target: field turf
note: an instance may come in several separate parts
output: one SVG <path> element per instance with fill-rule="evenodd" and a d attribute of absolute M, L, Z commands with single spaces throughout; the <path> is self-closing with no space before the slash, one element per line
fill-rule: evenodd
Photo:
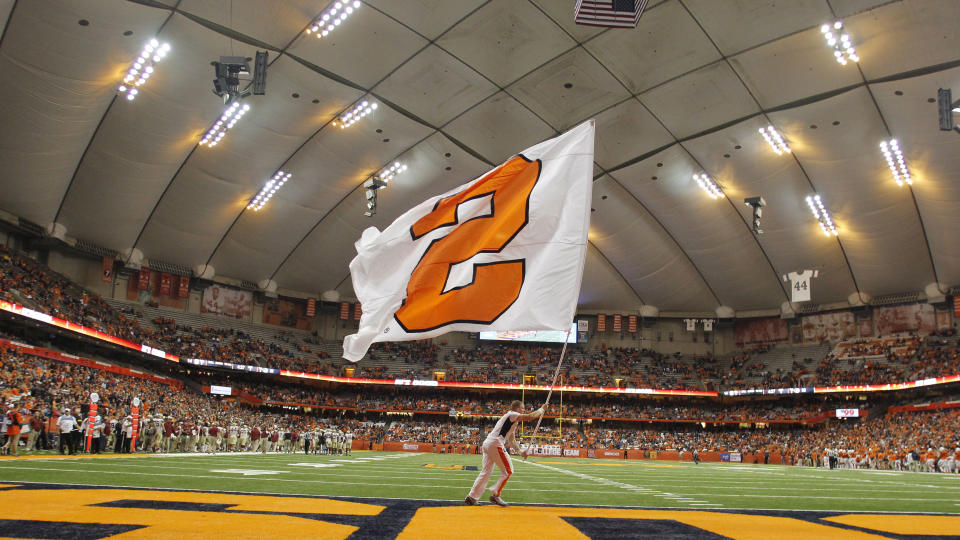
<path fill-rule="evenodd" d="M 748 522 L 763 521 L 763 530 L 777 538 L 796 528 L 800 537 L 868 538 L 960 535 L 960 476 L 902 472 L 814 469 L 788 466 L 549 458 L 514 459 L 515 471 L 502 494 L 514 507 L 504 510 L 486 503 L 482 508 L 465 507 L 462 502 L 478 471 L 480 456 L 397 453 L 356 452 L 346 457 L 296 454 L 61 457 L 53 454 L 0 459 L 0 498 L 31 494 L 41 509 L 49 493 L 79 493 L 77 505 L 90 498 L 76 519 L 56 519 L 79 527 L 81 516 L 97 515 L 90 506 L 100 506 L 157 511 L 195 511 L 237 513 L 231 506 L 252 493 L 283 497 L 277 511 L 262 496 L 248 499 L 268 506 L 253 513 L 309 515 L 335 529 L 329 537 L 380 537 L 406 534 L 411 537 L 455 537 L 472 516 L 511 516 L 520 529 L 540 522 L 540 531 L 579 533 L 579 537 L 612 538 L 645 535 L 673 537 L 764 537 L 728 533 L 749 530 Z M 147 527 L 130 513 L 110 517 L 108 523 Z M 0 536 L 11 536 L 11 516 L 0 509 Z M 62 537 L 103 537 L 117 533 L 104 528 L 101 532 L 69 534 Z M 19 519 L 41 523 L 51 518 L 40 510 Z M 722 516 L 727 528 L 698 520 L 697 516 Z M 364 512 L 379 525 L 365 528 Z M 41 530 L 28 537 L 60 537 Z M 283 535 L 270 527 L 259 536 Z M 915 516 L 935 512 L 941 516 Z M 156 502 L 158 497 L 177 501 Z M 293 511 L 290 505 L 308 508 Z"/>

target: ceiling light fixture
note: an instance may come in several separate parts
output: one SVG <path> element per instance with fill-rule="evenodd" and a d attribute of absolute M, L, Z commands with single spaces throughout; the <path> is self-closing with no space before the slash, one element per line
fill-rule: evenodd
<path fill-rule="evenodd" d="M 248 103 L 241 106 L 239 101 L 234 101 L 222 114 L 218 120 L 208 131 L 200 141 L 200 146 L 205 146 L 212 147 L 217 145 L 223 138 L 226 134 L 228 130 L 233 128 L 236 123 L 251 109 Z"/>
<path fill-rule="evenodd" d="M 706 192 L 711 199 L 720 199 L 724 198 L 724 194 L 716 184 L 705 174 L 701 173 L 702 174 L 694 174 L 693 178 L 704 192 Z"/>
<path fill-rule="evenodd" d="M 338 117 L 338 120 L 331 122 L 334 127 L 338 126 L 343 129 L 352 125 L 378 108 L 377 103 L 371 103 L 365 100 L 352 107 L 352 109 Z"/>
<path fill-rule="evenodd" d="M 905 182 L 908 185 L 912 185 L 913 181 L 909 169 L 906 164 L 899 144 L 895 138 L 888 141 L 881 141 L 880 148 L 885 158 L 889 168 L 898 186 L 903 186 Z"/>
<path fill-rule="evenodd" d="M 155 64 L 159 62 L 167 55 L 171 47 L 167 42 L 161 43 L 153 37 L 145 46 L 126 72 L 120 84 L 117 89 L 118 95 L 124 95 L 128 101 L 134 100 L 139 93 L 139 87 L 145 84 L 155 71 Z"/>
<path fill-rule="evenodd" d="M 819 195 L 806 196 L 806 201 L 812 213 L 819 223 L 821 229 L 826 236 L 838 236 L 838 231 L 829 214 L 825 208 Z"/>
<path fill-rule="evenodd" d="M 850 36 L 843 31 L 843 23 L 840 21 L 836 21 L 832 24 L 824 24 L 821 29 L 828 46 L 834 49 L 834 56 L 837 62 L 843 65 L 847 65 L 848 61 L 859 62 L 859 58 L 851 42 Z"/>
<path fill-rule="evenodd" d="M 781 155 L 785 153 L 791 153 L 791 150 L 782 137 L 772 125 L 770 125 L 765 128 L 760 128 L 758 131 L 777 155 Z"/>
<path fill-rule="evenodd" d="M 357 0 L 351 1 L 337 1 L 327 10 L 320 15 L 306 31 L 307 34 L 312 34 L 319 38 L 325 37 L 343 22 L 361 6 L 361 2 Z"/>
<path fill-rule="evenodd" d="M 259 211 L 273 196 L 291 177 L 293 173 L 285 173 L 280 169 L 251 201 L 246 208 L 256 211 Z"/>

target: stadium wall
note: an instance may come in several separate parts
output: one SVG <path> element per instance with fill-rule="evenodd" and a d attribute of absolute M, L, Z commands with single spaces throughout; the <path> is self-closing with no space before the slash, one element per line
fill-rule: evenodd
<path fill-rule="evenodd" d="M 692 455 L 690 451 L 599 448 L 563 448 L 555 458 L 583 458 L 613 460 L 641 460 L 675 462 L 693 462 Z M 479 445 L 445 444 L 394 441 L 376 444 L 366 440 L 354 440 L 352 446 L 354 450 L 372 450 L 395 452 L 474 454 L 479 453 Z M 760 451 L 743 453 L 736 451 L 705 451 L 699 453 L 700 461 L 717 463 L 724 462 L 735 462 L 765 464 L 793 464 L 793 456 L 782 454 L 778 451 L 769 452 Z"/>
<path fill-rule="evenodd" d="M 101 262 L 89 258 L 76 256 L 56 250 L 50 250 L 47 259 L 47 265 L 53 270 L 67 277 L 72 281 L 93 292 L 103 297 L 110 298 L 114 296 L 113 284 L 105 282 L 101 279 L 101 273 L 102 267 Z"/>

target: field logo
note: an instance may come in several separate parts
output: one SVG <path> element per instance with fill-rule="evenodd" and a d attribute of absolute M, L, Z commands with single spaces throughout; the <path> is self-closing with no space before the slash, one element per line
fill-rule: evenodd
<path fill-rule="evenodd" d="M 424 464 L 422 467 L 432 469 L 451 470 L 458 471 L 462 470 L 467 471 L 476 471 L 479 469 L 475 466 L 467 465 L 448 465 L 428 464 Z"/>

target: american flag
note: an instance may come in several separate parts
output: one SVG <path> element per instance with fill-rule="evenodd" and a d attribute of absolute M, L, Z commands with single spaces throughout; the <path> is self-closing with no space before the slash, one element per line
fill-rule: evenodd
<path fill-rule="evenodd" d="M 648 0 L 577 0 L 575 11 L 575 22 L 582 25 L 606 27 L 614 27 L 635 28 L 642 12 L 646 5 Z"/>

